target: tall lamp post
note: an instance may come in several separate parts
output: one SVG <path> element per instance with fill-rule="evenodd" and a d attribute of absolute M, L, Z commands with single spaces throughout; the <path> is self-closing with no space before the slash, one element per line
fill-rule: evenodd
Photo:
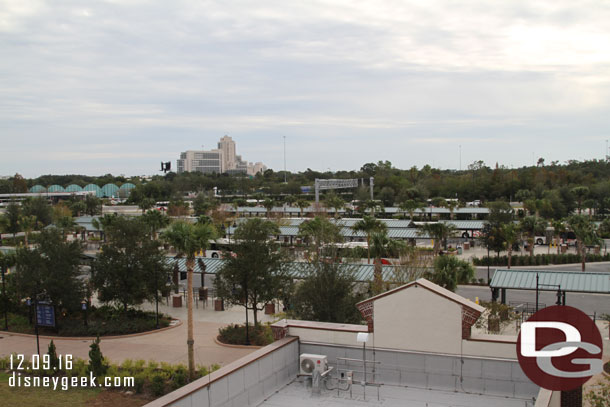
<path fill-rule="evenodd" d="M 5 278 L 6 270 L 6 266 L 7 265 L 4 264 L 0 265 L 2 277 L 3 296 L 4 304 L 4 310 L 5 330 L 8 331 L 8 318 L 7 314 L 8 308 L 8 299 L 6 289 L 6 283 Z"/>
<path fill-rule="evenodd" d="M 87 315 L 87 300 L 85 299 L 84 298 L 81 302 L 81 308 L 83 312 L 84 316 L 84 326 L 88 326 Z"/>

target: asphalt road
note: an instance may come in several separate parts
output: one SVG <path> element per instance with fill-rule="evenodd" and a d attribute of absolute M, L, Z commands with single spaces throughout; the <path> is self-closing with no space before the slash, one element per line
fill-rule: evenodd
<path fill-rule="evenodd" d="M 579 309 L 591 316 L 596 313 L 598 317 L 602 313 L 610 314 L 610 295 L 596 294 L 566 293 L 566 304 Z M 491 301 L 491 291 L 489 287 L 485 286 L 459 286 L 455 293 L 474 301 L 477 296 L 480 300 L 487 301 Z M 523 290 L 507 290 L 506 299 L 507 303 L 511 301 L 526 302 L 535 303 L 535 291 Z M 556 301 L 556 296 L 555 292 L 546 292 L 540 292 L 539 298 L 539 302 L 548 305 L 546 306 L 554 305 Z"/>

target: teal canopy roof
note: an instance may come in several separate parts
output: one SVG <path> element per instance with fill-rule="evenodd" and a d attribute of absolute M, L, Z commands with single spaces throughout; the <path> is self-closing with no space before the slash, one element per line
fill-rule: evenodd
<path fill-rule="evenodd" d="M 83 188 L 78 185 L 74 184 L 72 184 L 67 187 L 66 187 L 65 191 L 68 192 L 79 192 L 83 190 Z"/>
<path fill-rule="evenodd" d="M 594 293 L 610 294 L 610 273 L 603 273 L 583 272 L 577 271 L 573 272 L 563 271 L 509 269 L 497 269 L 494 274 L 489 287 L 496 288 L 500 288 L 536 290 L 536 276 L 538 276 L 538 284 L 540 290 L 549 291 L 556 291 L 560 286 L 562 291 L 571 292 Z"/>

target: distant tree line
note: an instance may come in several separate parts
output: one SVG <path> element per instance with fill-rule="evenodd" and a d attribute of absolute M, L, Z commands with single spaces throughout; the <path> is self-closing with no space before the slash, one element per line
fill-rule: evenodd
<path fill-rule="evenodd" d="M 575 211 L 590 210 L 596 215 L 607 215 L 610 211 L 610 164 L 600 160 L 583 161 L 569 161 L 564 164 L 553 162 L 547 165 L 542 157 L 536 166 L 524 167 L 514 169 L 501 166 L 488 166 L 482 161 L 475 161 L 464 170 L 443 170 L 426 165 L 421 168 L 397 169 L 388 160 L 365 164 L 359 170 L 330 172 L 320 172 L 309 169 L 296 173 L 276 172 L 270 169 L 253 177 L 244 175 L 190 173 L 158 175 L 144 182 L 137 178 L 116 177 L 109 174 L 98 177 L 78 175 L 47 175 L 32 179 L 25 179 L 18 174 L 6 180 L 0 180 L 0 193 L 23 192 L 33 185 L 40 184 L 46 186 L 54 184 L 64 185 L 77 184 L 83 186 L 92 183 L 102 186 L 107 183 L 122 184 L 129 181 L 137 186 L 130 196 L 131 203 L 138 204 L 146 198 L 158 201 L 182 200 L 186 192 L 212 191 L 215 186 L 222 195 L 241 195 L 245 197 L 267 197 L 276 202 L 288 196 L 303 196 L 301 186 L 312 186 L 316 178 L 361 178 L 367 180 L 370 176 L 375 178 L 374 198 L 387 206 L 397 206 L 410 200 L 420 202 L 439 197 L 457 199 L 463 203 L 478 200 L 486 202 L 495 201 L 518 201 L 527 202 L 529 210 L 534 210 L 540 216 L 550 218 L 563 218 Z M 365 200 L 370 198 L 366 187 L 355 190 L 341 190 L 343 198 Z M 225 202 L 232 200 L 225 197 Z"/>

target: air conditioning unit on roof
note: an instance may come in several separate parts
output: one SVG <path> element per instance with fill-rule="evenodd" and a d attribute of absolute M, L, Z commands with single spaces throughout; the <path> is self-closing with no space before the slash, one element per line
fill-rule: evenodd
<path fill-rule="evenodd" d="M 316 370 L 323 374 L 327 369 L 327 355 L 305 354 L 305 353 L 300 355 L 300 374 L 307 375 L 311 375 L 315 369 Z"/>

